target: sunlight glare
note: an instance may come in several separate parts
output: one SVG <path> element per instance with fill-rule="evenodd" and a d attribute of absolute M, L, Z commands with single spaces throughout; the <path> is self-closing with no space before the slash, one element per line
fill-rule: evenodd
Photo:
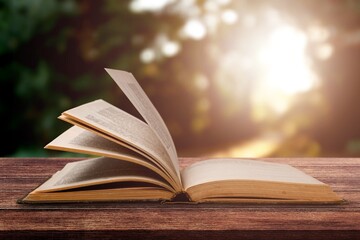
<path fill-rule="evenodd" d="M 170 57 L 174 56 L 179 52 L 180 48 L 180 47 L 179 43 L 178 43 L 174 41 L 169 41 L 165 43 L 164 43 L 162 47 L 162 51 L 165 56 Z"/>
<path fill-rule="evenodd" d="M 150 0 L 152 1 L 146 0 L 132 0 L 129 6 L 131 11 L 135 12 L 136 13 L 147 12 L 145 11 L 154 12 L 161 11 L 165 6 L 175 1 L 173 0 Z"/>
<path fill-rule="evenodd" d="M 140 57 L 141 61 L 145 63 L 149 63 L 153 61 L 154 59 L 155 61 L 155 54 L 154 50 L 150 48 L 148 48 L 144 49 L 140 54 Z"/>
<path fill-rule="evenodd" d="M 325 44 L 322 44 L 317 48 L 316 53 L 317 57 L 322 60 L 326 60 L 326 59 L 330 58 L 333 53 L 333 49 L 332 45 L 328 43 L 323 43 Z"/>
<path fill-rule="evenodd" d="M 305 54 L 305 50 L 307 42 L 306 35 L 293 27 L 288 26 L 284 26 L 277 29 L 271 34 L 268 45 L 265 46 L 260 52 L 260 61 L 264 67 L 264 73 L 263 80 L 266 87 L 270 90 L 280 91 L 282 93 L 290 95 L 308 91 L 315 86 L 315 77 L 309 66 L 308 60 Z"/>
<path fill-rule="evenodd" d="M 199 40 L 203 38 L 206 34 L 206 29 L 202 22 L 198 20 L 194 19 L 190 19 L 192 20 L 187 21 L 183 29 L 185 35 L 196 40 Z"/>
<path fill-rule="evenodd" d="M 314 25 L 308 29 L 308 32 L 309 40 L 316 42 L 324 42 L 328 39 L 330 35 L 329 31 L 325 28 L 318 25 Z"/>
<path fill-rule="evenodd" d="M 229 10 L 225 10 L 222 14 L 221 17 L 224 22 L 228 24 L 233 24 L 238 20 L 238 16 L 236 12 L 234 10 L 228 9 Z"/>

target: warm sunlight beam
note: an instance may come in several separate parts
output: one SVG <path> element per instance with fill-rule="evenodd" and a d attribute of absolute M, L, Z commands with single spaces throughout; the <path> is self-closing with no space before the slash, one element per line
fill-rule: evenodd
<path fill-rule="evenodd" d="M 265 41 L 263 47 L 259 49 L 258 55 L 259 71 L 259 78 L 255 89 L 251 97 L 253 106 L 252 115 L 253 119 L 257 122 L 264 122 L 271 118 L 271 116 L 281 116 L 287 112 L 291 107 L 294 101 L 299 94 L 311 91 L 316 87 L 318 81 L 316 75 L 311 68 L 309 60 L 306 54 L 307 36 L 299 30 L 289 25 L 281 25 L 273 30 L 267 41 Z"/>
<path fill-rule="evenodd" d="M 314 74 L 310 68 L 308 60 L 305 53 L 307 41 L 306 35 L 298 30 L 290 26 L 283 26 L 274 30 L 270 36 L 268 44 L 260 51 L 259 58 L 260 62 L 264 67 L 263 83 L 268 90 L 275 90 L 285 94 L 290 95 L 311 90 L 316 83 Z"/>

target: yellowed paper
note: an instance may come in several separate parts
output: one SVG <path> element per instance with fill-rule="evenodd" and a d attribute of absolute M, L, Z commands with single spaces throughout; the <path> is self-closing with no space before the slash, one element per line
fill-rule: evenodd
<path fill-rule="evenodd" d="M 158 112 L 146 94 L 131 73 L 124 71 L 105 68 L 105 69 L 117 84 L 127 97 L 153 130 L 159 138 L 166 150 L 169 155 L 172 162 L 173 167 L 175 168 L 179 178 L 180 178 L 179 166 L 178 161 L 177 155 L 174 143 L 168 130 L 163 120 Z"/>
<path fill-rule="evenodd" d="M 96 130 L 102 132 L 120 140 L 127 144 L 132 145 L 148 154 L 154 158 L 172 174 L 173 178 L 177 180 L 179 186 L 180 184 L 176 172 L 166 151 L 158 138 L 153 131 L 147 124 L 116 107 L 102 100 L 96 100 L 66 111 L 62 114 L 67 117 Z"/>
<path fill-rule="evenodd" d="M 196 163 L 186 168 L 182 172 L 182 181 L 185 190 L 193 186 L 205 183 L 217 181 L 240 180 L 268 181 L 308 184 L 323 184 L 323 183 L 299 170 L 286 164 L 273 163 L 255 160 L 231 159 L 210 159 L 212 160 L 207 160 Z"/>
<path fill-rule="evenodd" d="M 132 162 L 140 165 L 152 170 L 161 176 L 170 184 L 176 189 L 176 185 L 172 185 L 175 183 L 171 178 L 171 175 L 158 163 L 153 160 L 147 158 L 129 149 L 109 140 L 89 131 L 76 126 L 74 126 L 69 129 L 60 135 L 46 146 L 45 148 L 50 149 L 82 153 L 95 155 L 109 157 Z"/>
<path fill-rule="evenodd" d="M 152 171 L 146 168 L 130 162 L 117 160 L 117 159 L 101 157 L 102 158 L 97 158 L 74 162 L 68 164 L 60 171 L 55 174 L 51 178 L 38 188 L 35 190 L 39 192 L 47 192 L 64 190 L 76 187 L 83 187 L 101 184 L 120 182 L 140 182 L 154 184 L 172 191 L 174 190 L 167 184 L 156 174 Z"/>

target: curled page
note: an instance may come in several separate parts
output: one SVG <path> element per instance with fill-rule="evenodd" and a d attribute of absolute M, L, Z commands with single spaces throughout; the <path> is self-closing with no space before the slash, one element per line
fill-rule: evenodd
<path fill-rule="evenodd" d="M 170 134 L 163 120 L 158 112 L 148 97 L 134 77 L 131 73 L 124 71 L 105 68 L 105 69 L 124 93 L 130 101 L 152 129 L 158 137 L 165 148 L 170 158 L 180 180 L 180 174 L 178 160 L 176 151 L 175 146 L 172 139 Z"/>

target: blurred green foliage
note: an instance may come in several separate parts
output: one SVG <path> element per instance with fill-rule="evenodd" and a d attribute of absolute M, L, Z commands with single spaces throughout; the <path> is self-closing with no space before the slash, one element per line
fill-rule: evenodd
<path fill-rule="evenodd" d="M 0 1 L 0 58 L 1 63 L 0 74 L 1 78 L 0 85 L 0 93 L 2 100 L 0 104 L 0 115 L 3 124 L 2 135 L 6 143 L 1 151 L 1 155 L 15 154 L 20 155 L 43 155 L 44 151 L 38 148 L 45 141 L 61 131 L 54 121 L 59 113 L 59 109 L 69 106 L 69 100 L 64 93 L 51 90 L 55 86 L 61 82 L 54 69 L 54 65 L 46 58 L 46 51 L 52 51 L 58 45 L 64 44 L 68 40 L 61 37 L 61 30 L 53 35 L 52 32 L 60 19 L 74 16 L 77 12 L 77 5 L 72 1 L 40 0 L 28 1 L 24 0 L 10 1 Z"/>
<path fill-rule="evenodd" d="M 113 67 L 136 73 L 136 77 L 142 80 L 143 87 L 149 90 L 151 95 L 157 95 L 157 104 L 168 107 L 162 103 L 165 98 L 182 98 L 184 91 L 178 91 L 177 82 L 173 82 L 171 88 L 176 90 L 165 91 L 152 87 L 146 72 L 152 68 L 156 71 L 160 70 L 155 66 L 150 66 L 145 70 L 139 58 L 139 52 L 150 43 L 159 30 L 166 25 L 169 29 L 169 20 L 175 26 L 180 24 L 180 19 L 174 15 L 133 14 L 129 9 L 129 1 L 81 1 L 63 0 L 8 1 L 0 1 L 0 57 L 1 65 L 0 74 L 1 78 L 0 87 L 0 92 L 2 100 L 0 104 L 0 116 L 5 126 L 2 131 L 2 136 L 6 136 L 6 143 L 5 148 L 1 148 L 0 155 L 27 156 L 39 156 L 51 154 L 60 155 L 49 151 L 43 151 L 43 146 L 67 128 L 69 124 L 61 123 L 57 118 L 61 112 L 82 103 L 99 98 L 103 98 L 118 105 L 135 115 L 137 114 L 111 80 L 105 74 L 104 67 Z M 167 69 L 158 80 L 160 82 L 167 78 L 175 80 L 171 70 Z M 176 115 L 188 116 L 187 112 L 183 114 L 180 106 L 168 106 L 180 109 Z M 165 67 L 176 67 L 169 63 Z M 174 122 L 179 120 L 174 116 Z M 160 76 L 156 73 L 154 77 Z"/>

